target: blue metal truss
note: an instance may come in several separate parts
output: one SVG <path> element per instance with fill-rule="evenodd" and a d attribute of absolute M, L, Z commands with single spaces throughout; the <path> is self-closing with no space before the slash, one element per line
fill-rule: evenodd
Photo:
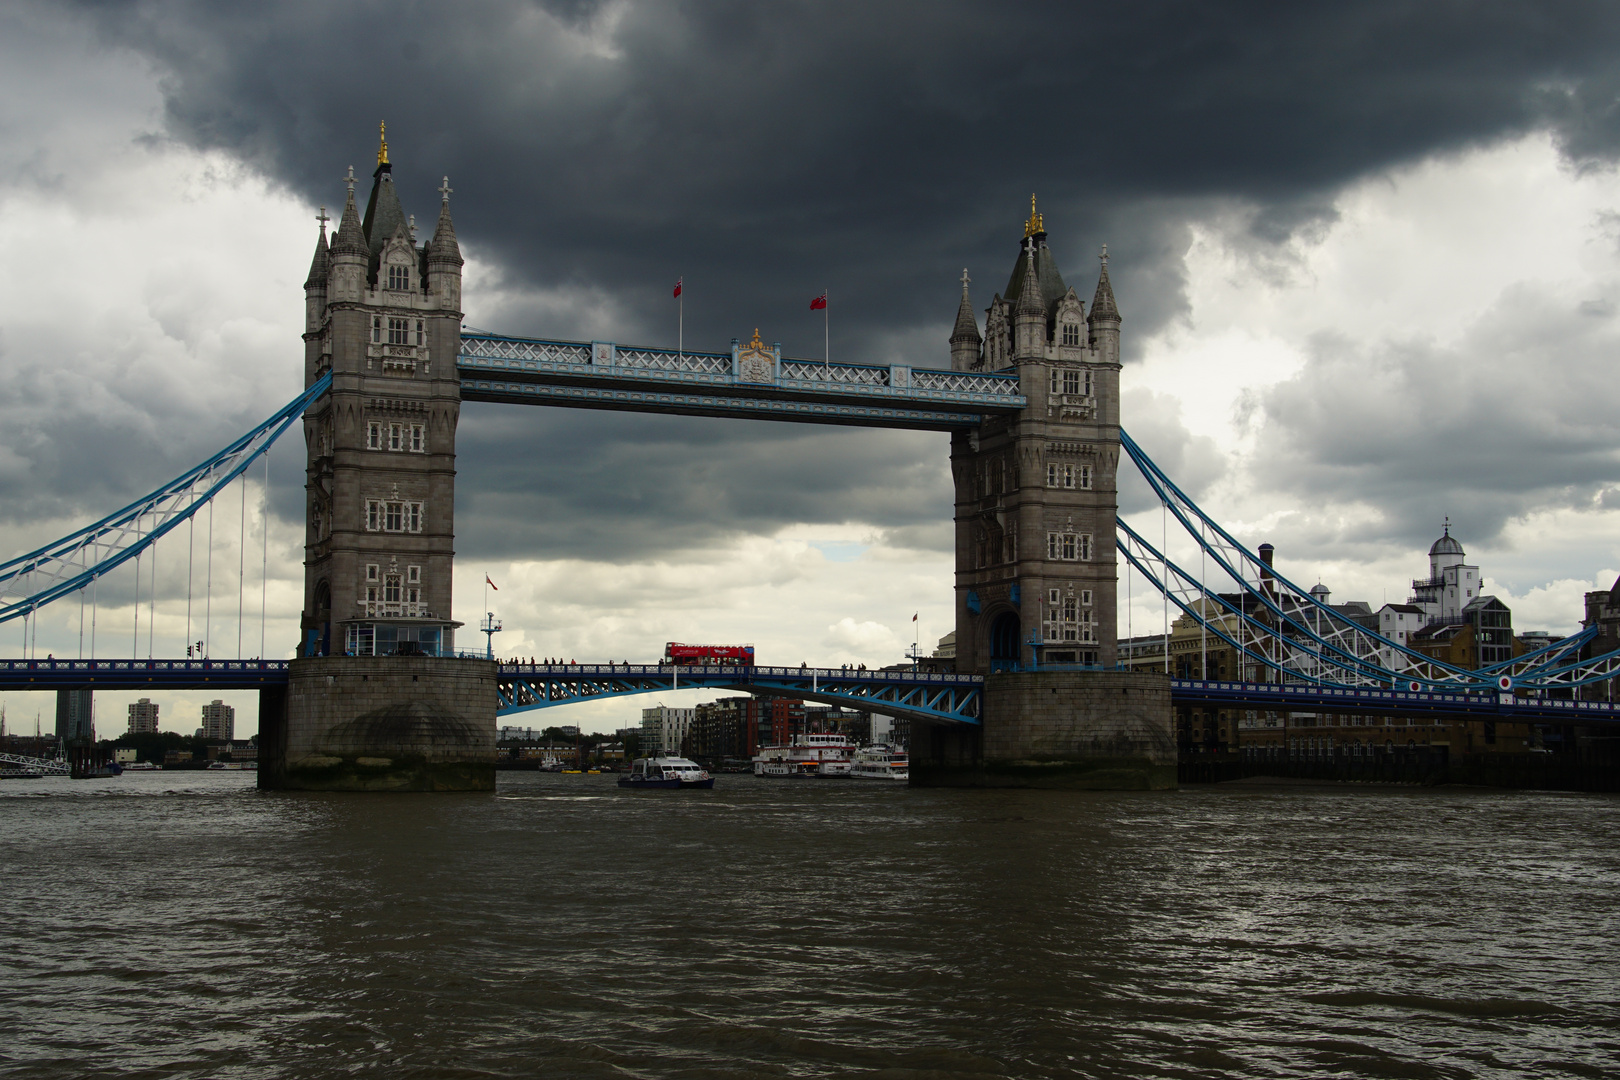
<path fill-rule="evenodd" d="M 622 346 L 609 342 L 574 342 L 516 338 L 480 333 L 463 333 L 458 363 L 464 400 L 472 400 L 817 423 L 948 431 L 970 427 L 992 414 L 1013 414 L 1026 407 L 1017 376 L 784 358 L 769 350 L 768 370 L 747 370 L 740 364 L 740 346 L 725 354 Z"/>
<path fill-rule="evenodd" d="M 498 715 L 504 716 L 606 697 L 699 688 L 720 689 L 809 700 L 870 712 L 937 723 L 979 725 L 984 681 L 983 676 L 901 671 L 849 671 L 841 669 L 766 667 L 674 667 L 663 665 L 539 665 L 502 665 L 500 669 Z"/>
<path fill-rule="evenodd" d="M 32 552 L 0 564 L 0 623 L 29 615 L 39 607 L 78 591 L 141 553 L 197 511 L 257 460 L 311 403 L 330 388 L 331 376 L 328 372 L 282 409 L 216 454 L 165 485 L 107 517 Z"/>
<path fill-rule="evenodd" d="M 1124 430 L 1120 431 L 1122 446 L 1168 512 L 1246 600 L 1236 606 L 1160 552 L 1119 518 L 1119 547 L 1129 563 L 1187 615 L 1253 662 L 1277 672 L 1279 683 L 1311 684 L 1323 687 L 1402 688 L 1407 692 L 1532 690 L 1564 691 L 1620 676 L 1620 650 L 1588 658 L 1578 657 L 1595 632 L 1588 630 L 1535 652 L 1470 671 L 1436 660 L 1350 620 L 1264 564 L 1181 491 Z M 1238 641 L 1225 632 L 1236 629 Z"/>
<path fill-rule="evenodd" d="M 1511 692 L 1487 693 L 1290 684 L 1171 679 L 1171 701 L 1178 706 L 1196 705 L 1276 711 L 1442 716 L 1455 715 L 1490 715 L 1506 720 L 1539 723 L 1551 722 L 1620 723 L 1620 703 L 1539 696 L 1519 696 Z"/>
<path fill-rule="evenodd" d="M 108 690 L 173 689 L 258 689 L 288 683 L 289 660 L 178 660 L 156 659 L 117 660 L 0 660 L 0 690 L 104 689 Z"/>

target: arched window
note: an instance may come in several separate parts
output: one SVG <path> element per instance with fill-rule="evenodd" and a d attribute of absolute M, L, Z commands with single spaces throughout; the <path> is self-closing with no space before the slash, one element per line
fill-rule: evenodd
<path fill-rule="evenodd" d="M 388 269 L 388 289 L 396 291 L 406 291 L 410 288 L 409 273 L 409 268 L 403 265 L 391 264 Z"/>

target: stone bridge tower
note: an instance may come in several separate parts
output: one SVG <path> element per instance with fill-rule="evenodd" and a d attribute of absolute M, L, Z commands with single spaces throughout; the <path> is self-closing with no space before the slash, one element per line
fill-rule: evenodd
<path fill-rule="evenodd" d="M 262 708 L 260 787 L 339 790 L 486 790 L 494 788 L 495 664 L 455 657 L 452 586 L 455 441 L 461 396 L 456 364 L 460 341 L 462 260 L 450 214 L 448 178 L 441 186 L 439 216 L 430 241 L 418 244 L 414 217 L 407 217 L 395 188 L 386 140 L 381 142 L 363 219 L 357 208 L 351 166 L 346 203 L 329 245 L 324 216 L 306 292 L 305 386 L 331 372 L 331 390 L 305 412 L 307 517 L 305 594 L 299 642 L 283 703 Z"/>
<path fill-rule="evenodd" d="M 957 668 L 978 672 L 1038 662 L 1113 666 L 1116 660 L 1116 471 L 1119 459 L 1119 314 L 1109 280 L 1106 249 L 1089 316 L 1078 294 L 1063 282 L 1032 196 L 1031 211 L 1006 290 L 992 299 L 981 339 L 969 299 L 966 275 L 951 344 L 953 369 L 1016 374 L 1030 407 L 1016 417 L 996 418 L 952 438 L 952 467 L 955 486 Z"/>
<path fill-rule="evenodd" d="M 323 227 L 306 285 L 305 385 L 331 370 L 333 387 L 304 417 L 308 462 L 305 602 L 299 656 L 433 654 L 453 652 L 452 582 L 455 440 L 461 398 L 456 368 L 461 316 L 461 257 L 450 214 L 448 179 L 442 187 L 439 219 L 431 240 L 418 247 L 414 219 L 403 212 L 383 141 L 363 220 L 357 210 L 351 168 L 347 201 L 329 247 Z"/>
<path fill-rule="evenodd" d="M 1058 272 L 1034 198 L 1005 293 L 993 297 L 982 337 L 973 313 L 966 278 L 950 345 L 953 369 L 1016 374 L 1029 405 L 1015 417 L 996 417 L 952 437 L 952 467 L 955 486 L 957 671 L 986 674 L 979 727 L 912 724 L 911 778 L 916 785 L 1102 788 L 1164 788 L 1177 783 L 1168 679 L 1161 674 L 1117 671 L 1116 473 L 1120 458 L 1120 316 L 1109 280 L 1106 247 L 1090 312 Z"/>

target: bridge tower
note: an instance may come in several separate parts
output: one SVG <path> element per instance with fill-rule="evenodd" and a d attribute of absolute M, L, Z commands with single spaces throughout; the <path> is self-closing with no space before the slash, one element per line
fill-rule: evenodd
<path fill-rule="evenodd" d="M 1044 662 L 1112 666 L 1116 659 L 1116 470 L 1119 459 L 1119 315 L 1108 274 L 1106 248 L 1089 317 L 1076 291 L 1063 282 L 1032 197 L 1031 212 L 1005 294 L 996 294 L 988 309 L 984 338 L 980 340 L 965 279 L 951 347 L 953 368 L 1017 374 L 1029 407 L 1019 416 L 993 418 L 952 438 L 952 468 L 955 485 L 957 670 L 980 672 Z"/>
<path fill-rule="evenodd" d="M 389 789 L 493 786 L 494 665 L 488 665 L 486 695 L 477 661 L 454 660 L 453 584 L 455 439 L 461 397 L 456 365 L 460 336 L 462 259 L 450 213 L 448 177 L 441 186 L 438 220 L 430 240 L 418 245 L 414 216 L 407 217 L 395 187 L 386 139 L 382 139 L 363 218 L 357 208 L 353 167 L 349 168 L 347 200 L 329 244 L 324 213 L 306 288 L 305 385 L 331 371 L 333 387 L 305 413 L 307 518 L 305 595 L 299 640 L 274 767 L 261 771 L 261 786 Z"/>
<path fill-rule="evenodd" d="M 1028 406 L 1016 415 L 992 417 L 952 436 L 951 462 L 955 487 L 957 671 L 986 674 L 981 727 L 975 731 L 913 724 L 912 783 L 973 786 L 1168 787 L 1176 783 L 1168 678 L 1114 670 L 1117 658 L 1116 473 L 1120 458 L 1120 315 L 1109 278 L 1106 246 L 1090 311 L 1060 276 L 1034 196 L 1006 291 L 991 300 L 982 337 L 970 302 L 967 273 L 950 344 L 953 369 L 1016 374 Z"/>

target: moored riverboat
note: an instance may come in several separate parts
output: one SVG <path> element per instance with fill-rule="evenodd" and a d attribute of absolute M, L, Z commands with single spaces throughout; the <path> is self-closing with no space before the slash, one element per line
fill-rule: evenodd
<path fill-rule="evenodd" d="M 904 749 L 883 744 L 877 744 L 859 749 L 851 760 L 850 777 L 909 781 L 909 755 Z"/>
<path fill-rule="evenodd" d="M 765 747 L 753 758 L 754 773 L 758 776 L 781 778 L 846 778 L 850 776 L 851 760 L 855 747 L 846 736 L 840 734 L 811 733 L 798 735 L 789 744 Z"/>

